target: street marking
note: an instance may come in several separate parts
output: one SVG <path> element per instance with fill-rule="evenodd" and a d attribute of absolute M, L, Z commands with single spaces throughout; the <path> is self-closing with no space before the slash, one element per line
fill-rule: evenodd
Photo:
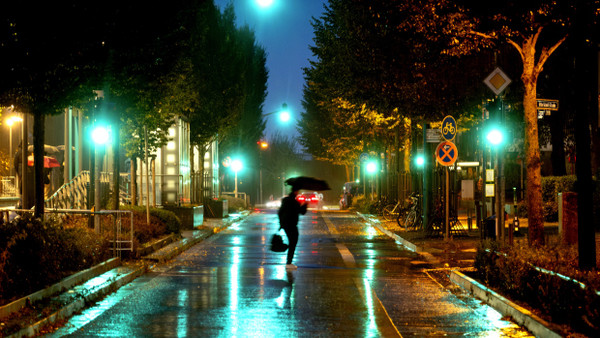
<path fill-rule="evenodd" d="M 368 279 L 353 278 L 354 282 L 361 296 L 365 302 L 367 307 L 370 319 L 374 321 L 381 336 L 388 337 L 393 336 L 402 337 L 402 336 L 393 322 L 389 314 L 374 290 L 371 287 Z"/>
<path fill-rule="evenodd" d="M 355 260 L 353 256 L 346 246 L 342 243 L 336 243 L 336 246 L 341 255 L 345 265 L 349 268 L 355 268 L 356 264 Z M 339 237 L 339 233 L 329 218 L 325 215 L 321 214 L 322 217 L 330 233 L 335 237 Z"/>
<path fill-rule="evenodd" d="M 394 324 L 387 311 L 373 289 L 372 290 L 369 279 L 353 278 L 355 284 L 369 311 L 369 315 L 375 323 L 381 335 L 386 337 L 393 336 L 402 337 L 396 326 Z M 356 262 L 353 255 L 343 243 L 336 243 L 336 246 L 341 255 L 344 262 L 347 268 L 356 268 Z M 339 237 L 339 233 L 329 218 L 326 215 L 322 214 L 321 215 L 330 233 L 335 237 Z"/>

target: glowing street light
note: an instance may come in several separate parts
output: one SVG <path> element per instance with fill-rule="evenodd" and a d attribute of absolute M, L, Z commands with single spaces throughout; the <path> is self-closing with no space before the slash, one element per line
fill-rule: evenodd
<path fill-rule="evenodd" d="M 368 161 L 366 168 L 368 173 L 372 174 L 376 172 L 377 168 L 377 165 L 375 161 L 370 161 L 369 163 Z"/>
<path fill-rule="evenodd" d="M 283 103 L 281 107 L 281 109 L 263 115 L 265 118 L 275 114 L 278 114 L 279 121 L 283 123 L 288 123 L 291 119 L 291 114 L 289 110 L 287 103 Z"/>
<path fill-rule="evenodd" d="M 425 161 L 424 156 L 420 154 L 416 156 L 415 162 L 418 168 L 423 168 Z"/>
<path fill-rule="evenodd" d="M 256 2 L 260 7 L 265 8 L 269 7 L 273 4 L 274 0 L 256 0 Z"/>
<path fill-rule="evenodd" d="M 492 128 L 488 133 L 486 137 L 488 141 L 491 145 L 495 146 L 500 145 L 503 141 L 503 134 L 499 129 L 495 128 Z"/>
<path fill-rule="evenodd" d="M 94 211 L 96 212 L 100 211 L 101 206 L 100 203 L 101 198 L 100 181 L 100 155 L 99 149 L 108 143 L 110 138 L 109 132 L 107 128 L 103 126 L 99 125 L 94 128 L 91 133 L 91 137 L 95 145 L 94 150 L 94 164 L 92 177 L 94 181 L 94 187 L 93 185 L 94 195 Z M 100 214 L 94 214 L 94 229 L 96 233 L 100 232 Z"/>

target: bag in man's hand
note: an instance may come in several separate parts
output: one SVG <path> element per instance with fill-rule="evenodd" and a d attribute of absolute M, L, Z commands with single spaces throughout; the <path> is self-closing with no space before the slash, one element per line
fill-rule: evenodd
<path fill-rule="evenodd" d="M 282 236 L 278 234 L 274 234 L 271 240 L 271 245 L 270 250 L 276 252 L 283 252 L 287 250 L 288 249 L 288 245 L 283 242 Z"/>

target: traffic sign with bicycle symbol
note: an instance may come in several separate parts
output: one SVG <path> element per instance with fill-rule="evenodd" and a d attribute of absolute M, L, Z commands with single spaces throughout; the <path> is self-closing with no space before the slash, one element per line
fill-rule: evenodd
<path fill-rule="evenodd" d="M 455 137 L 457 132 L 457 128 L 456 121 L 451 115 L 447 116 L 443 119 L 441 129 L 441 133 L 443 138 L 448 141 L 452 141 Z"/>

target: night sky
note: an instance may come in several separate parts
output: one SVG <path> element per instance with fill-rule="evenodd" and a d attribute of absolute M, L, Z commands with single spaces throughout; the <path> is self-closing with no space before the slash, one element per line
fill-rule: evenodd
<path fill-rule="evenodd" d="M 308 46 L 313 45 L 313 30 L 311 24 L 311 17 L 320 18 L 326 0 L 272 0 L 273 4 L 267 8 L 262 8 L 257 4 L 257 0 L 214 0 L 215 4 L 222 9 L 229 3 L 233 3 L 237 19 L 238 26 L 248 25 L 255 32 L 257 43 L 265 49 L 267 54 L 267 68 L 269 72 L 268 93 L 264 106 L 264 114 L 279 110 L 283 103 L 287 104 L 292 115 L 292 119 L 297 119 L 301 110 L 302 90 L 304 81 L 302 68 L 307 67 L 312 56 Z M 277 120 L 275 116 L 270 116 L 267 122 L 266 134 L 267 138 L 278 130 L 285 135 L 297 136 L 295 120 L 290 121 L 285 126 Z"/>

